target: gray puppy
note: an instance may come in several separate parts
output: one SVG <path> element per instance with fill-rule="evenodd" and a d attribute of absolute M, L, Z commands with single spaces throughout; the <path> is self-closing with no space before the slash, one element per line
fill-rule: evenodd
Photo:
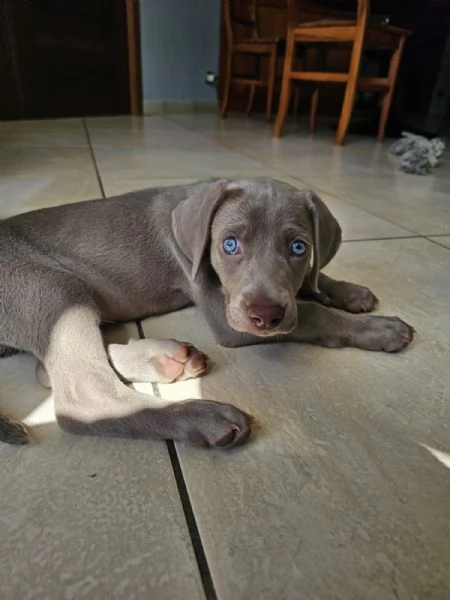
<path fill-rule="evenodd" d="M 78 433 L 185 440 L 201 445 L 225 447 L 246 441 L 251 431 L 251 417 L 232 405 L 206 400 L 191 400 L 166 405 L 125 385 L 129 381 L 170 382 L 206 373 L 206 356 L 188 344 L 171 340 L 143 340 L 125 345 L 112 344 L 105 349 L 100 329 L 101 322 L 123 322 L 176 310 L 194 303 L 204 315 L 220 345 L 237 346 L 287 340 L 333 347 L 353 346 L 369 350 L 395 352 L 407 346 L 413 338 L 413 329 L 399 319 L 364 315 L 375 307 L 378 301 L 368 288 L 333 280 L 319 272 L 334 256 L 342 240 L 339 225 L 321 200 L 311 190 L 298 190 L 280 181 L 260 179 L 235 181 L 219 180 L 178 187 L 149 189 L 100 201 L 92 201 L 29 212 L 0 222 L 0 340 L 5 354 L 14 349 L 32 352 L 39 359 L 38 378 L 53 389 L 57 419 L 63 430 Z M 27 443 L 30 434 L 23 425 L 4 416 L 0 417 L 0 440 L 11 443 Z"/>

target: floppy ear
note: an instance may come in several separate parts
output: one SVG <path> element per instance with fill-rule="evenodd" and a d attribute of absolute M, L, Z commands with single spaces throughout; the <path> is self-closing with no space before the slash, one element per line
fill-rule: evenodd
<path fill-rule="evenodd" d="M 195 280 L 199 268 L 210 237 L 210 229 L 215 212 L 228 195 L 227 182 L 223 181 L 206 186 L 183 201 L 172 211 L 172 229 L 177 243 L 183 254 L 192 264 L 191 279 Z"/>
<path fill-rule="evenodd" d="M 306 201 L 312 224 L 313 244 L 313 263 L 309 275 L 309 283 L 312 290 L 317 293 L 321 293 L 318 287 L 318 278 L 320 270 L 327 265 L 334 256 L 339 248 L 342 240 L 342 234 L 340 226 L 332 214 L 324 203 L 311 189 L 306 192 Z"/>

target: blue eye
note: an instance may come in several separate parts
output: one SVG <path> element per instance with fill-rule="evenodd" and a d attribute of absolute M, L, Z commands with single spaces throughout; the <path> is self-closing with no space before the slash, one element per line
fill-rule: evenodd
<path fill-rule="evenodd" d="M 239 243 L 237 239 L 233 237 L 228 237 L 230 238 L 226 238 L 223 242 L 223 249 L 226 254 L 233 255 L 237 254 L 239 250 Z"/>
<path fill-rule="evenodd" d="M 304 255 L 306 251 L 306 247 L 305 243 L 299 240 L 295 240 L 291 243 L 290 250 L 291 254 L 294 256 L 299 257 Z"/>

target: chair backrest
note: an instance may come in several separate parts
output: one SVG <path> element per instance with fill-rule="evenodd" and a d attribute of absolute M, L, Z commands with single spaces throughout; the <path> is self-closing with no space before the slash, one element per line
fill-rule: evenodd
<path fill-rule="evenodd" d="M 222 13 L 225 26 L 225 32 L 228 44 L 231 44 L 240 37 L 253 38 L 258 38 L 259 34 L 257 12 L 258 14 L 257 0 L 222 0 Z M 245 31 L 245 37 L 241 32 Z"/>
<path fill-rule="evenodd" d="M 301 19 L 302 9 L 302 0 L 287 0 L 287 20 L 288 30 L 292 30 L 296 24 L 306 19 Z M 333 2 L 333 4 L 318 1 L 317 6 L 314 2 L 314 12 L 317 7 L 317 14 L 321 14 L 331 19 L 334 17 L 349 17 L 348 13 L 339 10 L 339 2 Z M 370 0 L 354 0 L 356 12 L 356 25 L 365 29 L 367 24 L 370 13 Z M 306 1 L 305 6 L 306 10 L 309 14 L 312 9 L 312 4 Z M 307 20 L 311 20 L 309 17 Z"/>

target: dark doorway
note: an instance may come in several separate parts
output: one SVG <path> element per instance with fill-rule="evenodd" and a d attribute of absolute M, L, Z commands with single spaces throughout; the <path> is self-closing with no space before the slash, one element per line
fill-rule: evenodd
<path fill-rule="evenodd" d="M 90 115 L 126 114 L 131 112 L 130 73 L 137 69 L 130 68 L 129 60 L 130 48 L 130 18 L 132 11 L 128 0 L 35 0 L 0 0 L 0 119 L 43 118 L 68 117 Z M 135 61 L 137 53 L 131 52 Z"/>

